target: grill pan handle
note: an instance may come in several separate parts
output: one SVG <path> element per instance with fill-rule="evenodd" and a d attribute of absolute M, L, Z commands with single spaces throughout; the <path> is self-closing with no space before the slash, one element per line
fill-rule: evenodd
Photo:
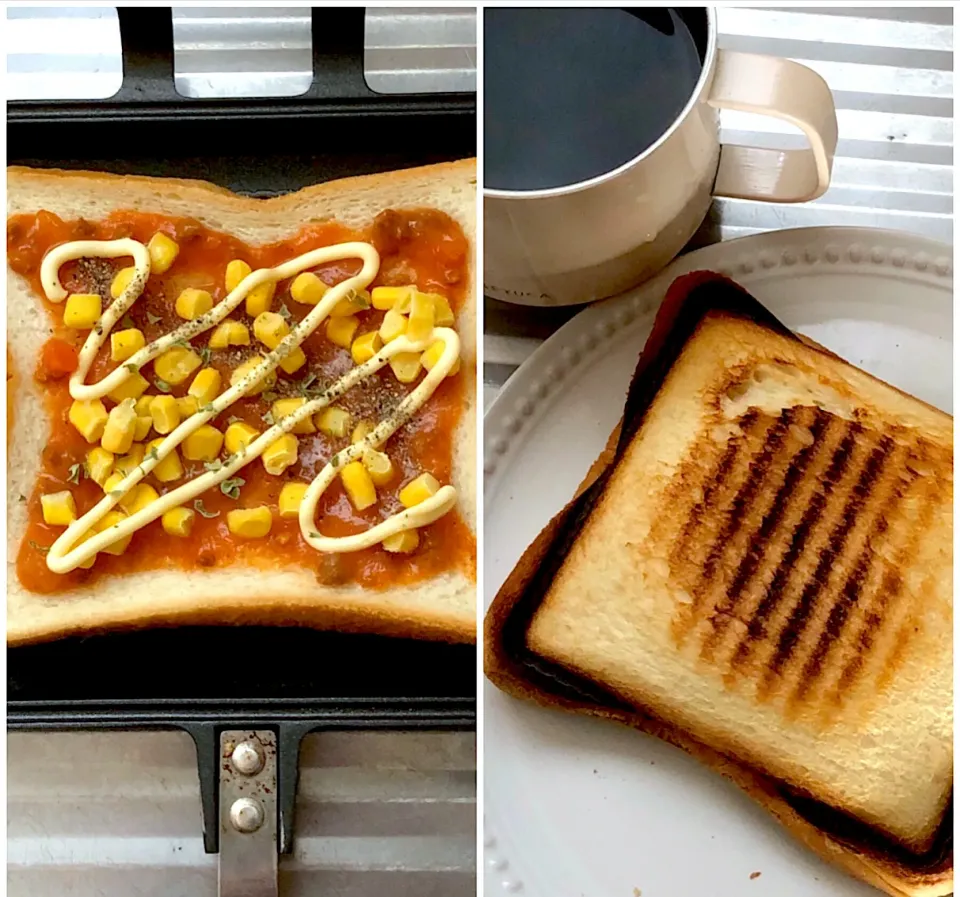
<path fill-rule="evenodd" d="M 246 726 L 228 725 L 209 723 L 187 723 L 182 726 L 192 736 L 197 750 L 204 848 L 207 853 L 218 853 L 221 849 L 221 792 L 224 774 L 229 772 L 229 758 L 224 758 L 222 740 L 225 731 L 267 731 L 275 735 L 275 748 L 273 753 L 276 781 L 274 806 L 276 839 L 274 846 L 274 853 L 289 854 L 293 848 L 294 815 L 299 769 L 299 755 L 302 738 L 317 727 L 315 722 L 285 722 L 271 725 L 260 722 Z"/>

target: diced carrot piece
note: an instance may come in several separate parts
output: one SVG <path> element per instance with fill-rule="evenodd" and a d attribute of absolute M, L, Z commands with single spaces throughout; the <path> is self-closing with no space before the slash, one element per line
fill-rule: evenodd
<path fill-rule="evenodd" d="M 57 338 L 52 338 L 45 343 L 42 350 L 41 363 L 48 377 L 56 379 L 70 375 L 76 370 L 78 363 L 78 354 L 75 348 L 64 340 Z"/>

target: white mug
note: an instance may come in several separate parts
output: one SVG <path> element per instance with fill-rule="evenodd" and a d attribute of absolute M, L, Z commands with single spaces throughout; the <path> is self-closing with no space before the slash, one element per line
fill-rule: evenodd
<path fill-rule="evenodd" d="M 780 202 L 804 202 L 822 195 L 829 185 L 837 138 L 836 110 L 829 88 L 820 76 L 801 64 L 780 58 L 718 50 L 715 10 L 707 7 L 707 46 L 701 74 L 693 93 L 680 115 L 654 144 L 620 167 L 585 181 L 551 189 L 503 190 L 484 188 L 484 293 L 494 299 L 534 306 L 573 305 L 611 296 L 647 279 L 667 265 L 691 238 L 707 215 L 713 196 Z M 777 117 L 798 126 L 809 140 L 810 148 L 781 150 L 719 144 L 719 110 L 723 108 Z"/>

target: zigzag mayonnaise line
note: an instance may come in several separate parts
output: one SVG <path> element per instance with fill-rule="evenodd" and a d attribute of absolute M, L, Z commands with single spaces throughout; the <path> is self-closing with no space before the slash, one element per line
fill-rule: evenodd
<path fill-rule="evenodd" d="M 459 355 L 459 338 L 455 331 L 447 328 L 433 328 L 430 340 L 444 340 L 444 350 L 440 358 L 424 379 L 399 405 L 394 415 L 382 422 L 362 441 L 335 454 L 308 488 L 300 504 L 299 521 L 304 539 L 315 549 L 328 552 L 362 550 L 404 530 L 429 524 L 448 512 L 456 503 L 456 491 L 451 485 L 444 486 L 423 502 L 393 516 L 364 532 L 350 536 L 334 538 L 322 536 L 314 528 L 314 521 L 319 500 L 336 475 L 338 468 L 361 457 L 366 448 L 380 446 L 421 407 L 453 367 Z M 400 337 L 387 345 L 370 363 L 376 360 L 399 341 L 407 344 L 397 351 L 419 351 L 430 343 L 413 344 L 405 337 Z M 301 418 L 305 415 L 302 408 L 296 411 Z"/>
<path fill-rule="evenodd" d="M 149 254 L 143 245 L 129 239 L 112 241 L 84 241 L 64 244 L 50 251 L 41 264 L 41 282 L 51 301 L 61 301 L 67 295 L 59 281 L 58 270 L 65 262 L 85 257 L 115 258 L 133 254 L 132 247 L 137 246 L 143 253 L 134 255 L 136 272 L 127 288 L 106 310 L 99 326 L 90 332 L 79 355 L 78 367 L 70 379 L 71 398 L 87 401 L 105 396 L 123 383 L 133 373 L 182 340 L 187 341 L 218 324 L 237 308 L 251 290 L 268 281 L 282 280 L 323 263 L 357 257 L 364 262 L 360 273 L 331 288 L 317 306 L 280 344 L 274 352 L 285 351 L 278 357 L 278 362 L 318 326 L 340 299 L 356 288 L 365 288 L 375 277 L 379 264 L 379 255 L 372 245 L 358 242 L 339 244 L 314 250 L 272 269 L 259 269 L 248 275 L 219 303 L 209 312 L 183 325 L 141 349 L 97 384 L 88 385 L 84 382 L 100 348 L 106 341 L 112 328 L 130 308 L 143 290 L 150 273 Z M 257 368 L 252 375 L 260 372 L 259 380 L 275 368 L 275 364 L 268 369 Z M 299 329 L 307 329 L 302 337 L 294 342 Z M 336 302 L 330 299 L 335 292 Z M 48 293 L 48 282 L 53 291 Z"/>
<path fill-rule="evenodd" d="M 138 298 L 150 274 L 150 258 L 144 245 L 127 239 L 111 241 L 80 241 L 56 247 L 44 258 L 40 274 L 44 291 L 52 301 L 62 301 L 67 295 L 59 280 L 59 269 L 65 262 L 84 257 L 114 258 L 132 255 L 137 269 L 126 290 L 110 305 L 83 345 L 77 370 L 70 380 L 70 393 L 76 399 L 89 400 L 105 396 L 145 364 L 181 340 L 188 340 L 221 322 L 256 287 L 265 282 L 283 280 L 323 263 L 357 257 L 364 263 L 359 273 L 330 288 L 319 303 L 252 372 L 182 423 L 114 489 L 82 517 L 70 524 L 47 552 L 47 568 L 56 573 L 67 573 L 109 546 L 225 480 L 262 454 L 275 440 L 385 366 L 399 352 L 422 352 L 439 339 L 444 343 L 444 351 L 421 383 L 401 402 L 393 416 L 382 422 L 362 441 L 336 454 L 310 485 L 301 504 L 299 521 L 304 539 L 318 551 L 349 552 L 366 549 L 395 534 L 434 522 L 455 506 L 456 490 L 446 485 L 419 505 L 394 515 L 364 533 L 335 538 L 321 536 L 314 527 L 317 504 L 340 466 L 360 457 L 367 448 L 378 447 L 423 406 L 459 358 L 459 336 L 450 328 L 435 328 L 425 340 L 414 342 L 404 335 L 390 342 L 367 362 L 353 369 L 317 398 L 307 402 L 229 458 L 216 471 L 208 471 L 163 496 L 111 528 L 79 542 L 148 474 L 191 434 L 227 408 L 272 371 L 319 326 L 337 304 L 352 291 L 367 287 L 376 275 L 380 259 L 373 245 L 355 242 L 313 250 L 275 268 L 254 271 L 208 313 L 147 345 L 97 384 L 82 383 L 111 330 Z"/>

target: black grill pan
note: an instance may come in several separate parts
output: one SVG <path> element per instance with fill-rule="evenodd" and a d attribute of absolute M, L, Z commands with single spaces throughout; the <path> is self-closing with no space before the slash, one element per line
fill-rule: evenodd
<path fill-rule="evenodd" d="M 279 762 L 280 850 L 291 850 L 297 754 L 302 735 L 323 729 L 471 729 L 475 726 L 476 654 L 474 647 L 287 628 L 241 627 L 184 627 L 76 638 L 8 650 L 8 727 L 13 730 L 138 728 L 187 730 L 197 743 L 207 851 L 217 850 L 216 805 L 219 731 L 231 728 L 268 728 L 278 731 Z M 124 71 L 123 88 L 112 98 L 101 101 L 9 102 L 8 107 L 8 160 L 10 164 L 204 179 L 251 196 L 271 196 L 336 178 L 393 170 L 474 156 L 476 147 L 476 102 L 473 94 L 399 96 L 375 94 L 363 78 L 364 9 L 321 8 L 312 11 L 314 77 L 309 91 L 300 97 L 258 100 L 203 100 L 180 97 L 174 88 L 171 8 L 119 7 Z"/>

